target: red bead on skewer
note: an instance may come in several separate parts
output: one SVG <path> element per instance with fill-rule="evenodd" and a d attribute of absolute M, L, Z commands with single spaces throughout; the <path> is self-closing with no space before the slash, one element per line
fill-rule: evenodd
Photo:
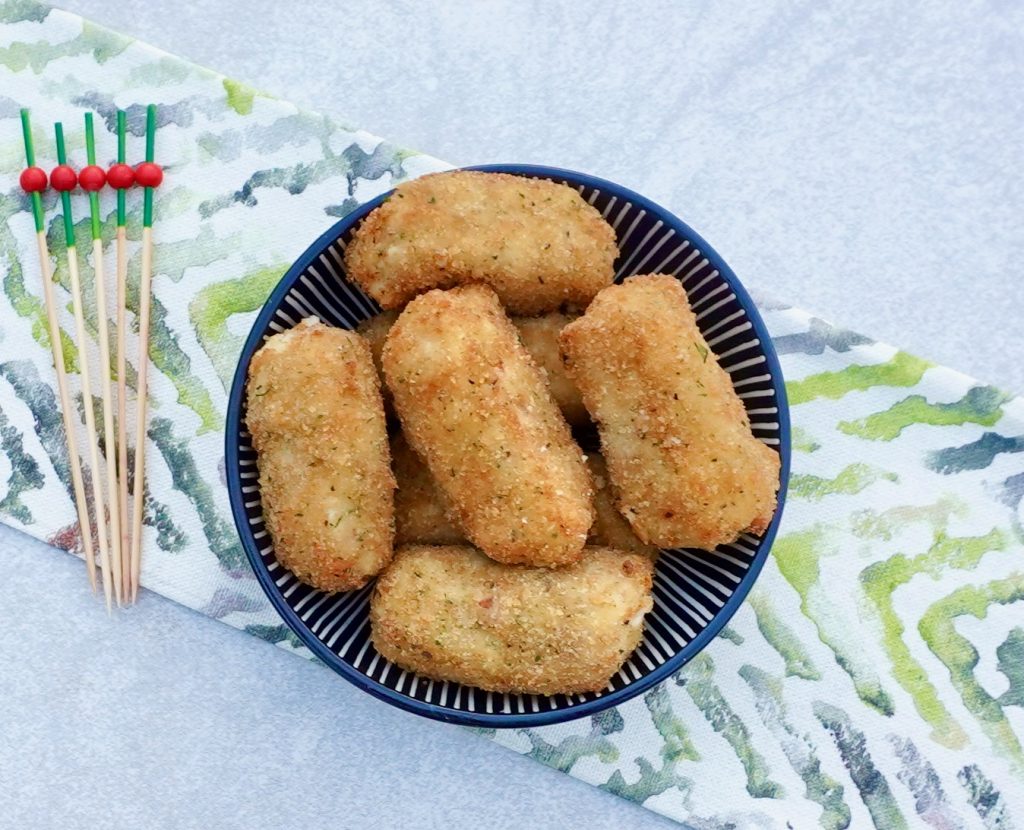
<path fill-rule="evenodd" d="M 109 169 L 107 173 L 107 182 L 112 188 L 120 190 L 130 188 L 135 181 L 135 172 L 132 167 L 124 163 L 115 163 Z"/>
<path fill-rule="evenodd" d="M 106 183 L 107 179 L 105 171 L 100 167 L 96 165 L 88 165 L 78 174 L 78 181 L 81 187 L 87 191 L 99 191 Z"/>
<path fill-rule="evenodd" d="M 63 164 L 55 167 L 50 176 L 50 183 L 53 188 L 59 192 L 70 191 L 76 187 L 78 179 L 74 170 L 69 165 Z"/>
<path fill-rule="evenodd" d="M 46 189 L 48 179 L 45 171 L 38 167 L 33 166 L 27 168 L 21 173 L 20 180 L 20 184 L 23 190 L 28 193 L 36 192 L 40 192 Z"/>
<path fill-rule="evenodd" d="M 139 186 L 152 188 L 158 186 L 162 183 L 163 175 L 162 168 L 157 164 L 153 162 L 143 162 L 138 164 L 135 170 L 135 181 Z"/>

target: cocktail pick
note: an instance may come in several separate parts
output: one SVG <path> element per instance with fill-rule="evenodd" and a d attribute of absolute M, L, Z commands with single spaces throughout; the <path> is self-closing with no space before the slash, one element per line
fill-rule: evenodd
<path fill-rule="evenodd" d="M 91 482 L 94 494 L 95 516 L 100 555 L 100 565 L 107 608 L 111 609 L 112 590 L 111 571 L 104 506 L 102 479 L 100 472 L 99 451 L 92 401 L 92 396 L 87 355 L 87 340 L 70 195 L 77 177 L 67 164 L 62 124 L 58 121 L 55 125 L 56 143 L 59 166 L 51 173 L 51 183 L 61 194 L 62 207 L 67 249 L 67 259 L 73 307 L 76 325 L 76 336 L 82 384 L 83 404 L 89 446 Z"/>
<path fill-rule="evenodd" d="M 89 581 L 94 593 L 96 589 L 96 567 L 88 505 L 84 487 L 81 462 L 78 452 L 76 430 L 68 387 L 68 382 L 53 287 L 52 274 L 40 192 L 46 188 L 47 180 L 45 172 L 36 166 L 29 111 L 22 108 L 21 113 L 27 168 L 22 174 L 21 186 L 30 194 L 35 225 L 40 269 L 52 356 L 57 379 L 58 394 L 63 420 L 73 490 Z"/>
<path fill-rule="evenodd" d="M 131 527 L 128 514 L 129 495 L 128 486 L 128 453 L 126 408 L 127 404 L 125 335 L 126 329 L 127 242 L 126 237 L 126 191 L 134 182 L 134 171 L 126 162 L 126 112 L 117 110 L 117 134 L 118 146 L 117 163 L 111 166 L 107 176 L 107 183 L 117 191 L 116 266 L 116 365 L 117 387 L 117 451 L 119 494 L 118 499 L 122 557 L 124 561 L 122 572 L 122 592 L 126 599 L 131 595 Z"/>
<path fill-rule="evenodd" d="M 100 368 L 99 376 L 104 434 L 108 515 L 110 534 L 109 544 L 115 597 L 118 604 L 122 601 L 122 562 L 120 516 L 116 460 L 116 446 L 110 376 L 109 322 L 107 314 L 105 270 L 103 264 L 103 247 L 98 192 L 106 183 L 106 172 L 96 164 L 95 138 L 92 112 L 85 114 L 85 135 L 88 166 L 81 170 L 78 177 L 80 185 L 89 195 L 97 324 L 97 336 Z"/>
<path fill-rule="evenodd" d="M 136 167 L 136 183 L 144 187 L 144 209 L 143 213 L 142 254 L 139 297 L 139 335 L 140 349 L 137 388 L 138 404 L 137 409 L 133 504 L 133 529 L 131 551 L 131 572 L 132 601 L 137 597 L 141 558 L 141 532 L 143 516 L 143 499 L 145 488 L 145 448 L 148 395 L 147 375 L 148 371 L 151 299 L 153 191 L 162 181 L 162 170 L 154 161 L 154 153 L 156 122 L 156 106 L 151 104 L 147 109 L 146 144 L 146 161 Z"/>

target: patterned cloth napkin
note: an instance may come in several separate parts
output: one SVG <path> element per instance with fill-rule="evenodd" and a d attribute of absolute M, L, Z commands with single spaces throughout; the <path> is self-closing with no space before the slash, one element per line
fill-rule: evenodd
<path fill-rule="evenodd" d="M 778 303 L 760 303 L 783 360 L 794 421 L 794 472 L 782 531 L 759 583 L 720 638 L 670 681 L 600 716 L 546 728 L 482 733 L 504 746 L 697 828 L 918 826 L 1007 828 L 1024 823 L 1024 530 L 1024 404 L 989 386 Z M 17 181 L 23 161 L 17 109 L 32 107 L 41 164 L 53 163 L 51 122 L 64 119 L 74 163 L 83 164 L 81 110 L 100 113 L 99 155 L 112 161 L 114 108 L 128 108 L 135 158 L 140 156 L 145 102 L 159 103 L 158 160 L 167 167 L 166 185 L 157 192 L 150 442 L 143 584 L 162 595 L 298 653 L 304 651 L 263 598 L 236 539 L 224 484 L 222 433 L 228 383 L 244 336 L 270 289 L 305 247 L 340 216 L 402 180 L 446 165 L 266 95 L 63 12 L 19 0 L 0 4 L 0 468 L 0 514 L 4 521 L 62 548 L 77 548 L 75 517 L 49 353 L 30 213 Z M 139 204 L 129 223 L 132 277 L 138 274 Z M 63 244 L 49 195 L 50 245 L 59 252 Z M 87 238 L 85 201 L 77 196 L 80 238 Z M 113 199 L 105 199 L 107 239 L 113 236 Z M 58 259 L 61 305 L 67 305 L 66 274 Z M 73 330 L 66 308 L 61 326 Z"/>

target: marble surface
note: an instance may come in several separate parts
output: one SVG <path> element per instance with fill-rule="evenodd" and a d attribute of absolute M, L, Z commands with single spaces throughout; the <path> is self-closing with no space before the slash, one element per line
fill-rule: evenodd
<path fill-rule="evenodd" d="M 617 180 L 674 209 L 713 244 L 748 285 L 1012 390 L 1024 391 L 1024 366 L 1018 320 L 1024 310 L 1023 145 L 1024 6 L 1008 2 L 932 3 L 715 3 L 369 2 L 291 4 L 261 0 L 152 4 L 144 0 L 63 0 L 62 6 L 267 90 L 453 162 L 526 161 L 573 167 Z M 146 593 L 138 607 L 108 618 L 89 594 L 80 563 L 3 527 L 0 556 L 7 565 L 0 677 L 0 780 L 9 782 L 1 824 L 13 826 L 339 827 L 671 827 L 668 821 L 451 727 L 420 720 L 373 701 L 327 671 Z"/>

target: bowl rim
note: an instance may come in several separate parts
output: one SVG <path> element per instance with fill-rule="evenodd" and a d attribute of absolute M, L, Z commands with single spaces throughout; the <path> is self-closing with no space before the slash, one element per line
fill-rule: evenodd
<path fill-rule="evenodd" d="M 481 728 L 517 728 L 549 725 L 583 718 L 630 700 L 670 677 L 703 650 L 735 614 L 754 585 L 770 553 L 785 507 L 790 470 L 791 446 L 789 405 L 781 368 L 772 339 L 753 299 L 724 260 L 706 240 L 670 211 L 626 187 L 592 175 L 553 166 L 526 164 L 485 164 L 452 169 L 502 173 L 559 180 L 612 193 L 657 216 L 668 227 L 691 240 L 734 293 L 745 312 L 760 343 L 776 396 L 780 465 L 780 479 L 776 511 L 753 560 L 735 590 L 703 630 L 683 648 L 645 676 L 617 690 L 579 704 L 543 712 L 515 713 L 489 713 L 463 712 L 405 696 L 369 678 L 336 655 L 305 626 L 278 589 L 251 534 L 243 500 L 237 435 L 241 425 L 241 408 L 250 360 L 262 342 L 262 334 L 282 301 L 309 265 L 331 244 L 387 199 L 393 188 L 358 207 L 322 233 L 288 269 L 265 301 L 245 340 L 231 384 L 225 426 L 225 463 L 229 499 L 233 518 L 242 547 L 264 593 L 292 631 L 314 655 L 356 687 L 398 708 L 440 721 Z"/>

